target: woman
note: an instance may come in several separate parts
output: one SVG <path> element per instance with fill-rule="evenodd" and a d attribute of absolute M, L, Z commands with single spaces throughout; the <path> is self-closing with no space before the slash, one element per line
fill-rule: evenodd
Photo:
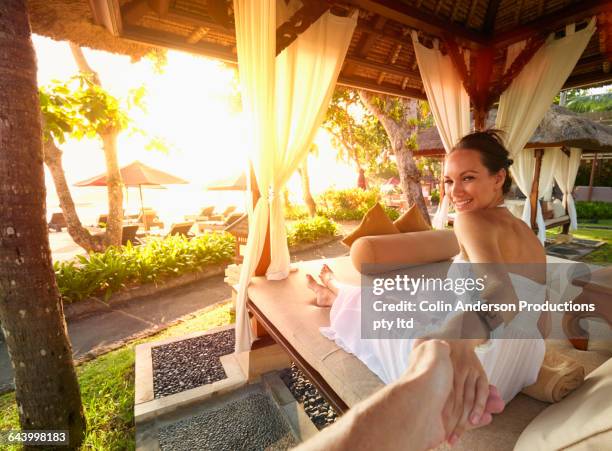
<path fill-rule="evenodd" d="M 543 300 L 546 293 L 545 276 L 545 250 L 533 232 L 522 220 L 516 218 L 503 206 L 504 196 L 510 188 L 509 167 L 512 163 L 497 131 L 474 132 L 464 137 L 447 156 L 444 175 L 446 190 L 457 212 L 454 229 L 462 253 L 455 261 L 492 264 L 483 269 L 481 265 L 473 265 L 473 271 L 488 279 L 482 298 L 492 304 L 516 303 L 517 299 Z M 466 429 L 481 423 L 489 393 L 489 382 L 496 386 L 506 402 L 516 395 L 523 387 L 534 383 L 543 360 L 545 347 L 541 336 L 535 337 L 538 330 L 543 330 L 543 321 L 516 313 L 497 314 L 498 324 L 503 326 L 493 332 L 501 337 L 511 339 L 489 340 L 492 330 L 491 325 L 475 313 L 450 314 L 443 329 L 427 338 L 449 338 L 454 374 L 454 390 L 447 406 L 449 440 L 452 444 Z M 361 340 L 359 328 L 360 306 L 360 288 L 338 284 L 328 266 L 324 266 L 320 275 L 323 285 L 319 284 L 309 275 L 308 286 L 316 292 L 318 305 L 331 305 L 330 327 L 322 330 L 323 334 L 356 355 L 386 383 L 396 379 L 407 366 L 410 353 L 423 339 L 393 340 Z M 514 264 L 511 275 L 502 270 L 503 264 Z M 451 339 L 466 336 L 464 330 L 472 332 L 471 339 Z"/>

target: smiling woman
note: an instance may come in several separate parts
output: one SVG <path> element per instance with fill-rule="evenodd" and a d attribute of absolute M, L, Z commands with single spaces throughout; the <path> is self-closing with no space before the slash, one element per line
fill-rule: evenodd
<path fill-rule="evenodd" d="M 503 145 L 499 130 L 490 130 L 483 132 L 477 132 L 464 136 L 447 156 L 444 175 L 446 190 L 450 195 L 456 210 L 462 212 L 494 207 L 503 203 L 503 197 L 509 190 L 511 183 L 509 168 L 513 161 L 509 158 L 509 154 Z"/>

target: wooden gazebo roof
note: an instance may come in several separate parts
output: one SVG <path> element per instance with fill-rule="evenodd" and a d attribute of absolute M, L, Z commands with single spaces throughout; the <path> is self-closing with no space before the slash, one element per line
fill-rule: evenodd
<path fill-rule="evenodd" d="M 277 33 L 277 52 L 289 45 L 298 34 L 328 9 L 339 15 L 346 15 L 355 9 L 359 9 L 359 20 L 339 80 L 338 84 L 406 97 L 425 98 L 410 36 L 411 30 L 417 30 L 426 44 L 434 38 L 440 38 L 443 49 L 456 44 L 473 50 L 472 59 L 479 58 L 479 50 L 486 49 L 492 55 L 493 66 L 492 80 L 501 79 L 506 45 L 528 38 L 541 39 L 551 32 L 562 30 L 567 23 L 585 21 L 594 15 L 598 16 L 598 28 L 566 83 L 565 88 L 599 84 L 611 79 L 609 58 L 612 53 L 612 31 L 612 1 L 577 0 L 308 0 L 302 0 L 305 6 L 288 22 L 280 26 Z M 235 35 L 231 0 L 29 0 L 31 21 L 34 32 L 58 39 L 66 39 L 82 45 L 131 55 L 136 58 L 142 56 L 150 46 L 174 48 L 212 57 L 231 63 L 236 63 Z"/>
<path fill-rule="evenodd" d="M 525 148 L 568 147 L 577 147 L 591 152 L 612 152 L 612 127 L 598 123 L 557 105 L 552 105 L 545 115 L 526 145 Z M 415 156 L 445 156 L 445 151 L 437 129 L 434 125 L 417 133 L 417 146 L 418 150 L 414 152 Z M 497 109 L 492 109 L 489 113 L 486 123 L 486 127 L 493 127 L 497 113 Z"/>

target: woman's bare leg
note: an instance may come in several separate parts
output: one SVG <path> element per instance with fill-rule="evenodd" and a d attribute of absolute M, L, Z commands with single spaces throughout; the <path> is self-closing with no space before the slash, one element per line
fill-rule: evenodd
<path fill-rule="evenodd" d="M 318 306 L 331 306 L 337 297 L 337 292 L 334 293 L 331 289 L 324 285 L 319 284 L 310 274 L 306 274 L 308 288 L 315 292 L 316 296 L 316 302 Z"/>
<path fill-rule="evenodd" d="M 320 272 L 319 276 L 324 285 L 329 289 L 336 295 L 338 294 L 339 290 L 339 286 L 334 274 L 330 267 L 326 264 L 323 264 L 322 268 Z"/>

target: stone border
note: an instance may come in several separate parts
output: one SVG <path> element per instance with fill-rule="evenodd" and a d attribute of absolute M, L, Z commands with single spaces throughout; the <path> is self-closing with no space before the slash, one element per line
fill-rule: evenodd
<path fill-rule="evenodd" d="M 151 348 L 171 343 L 227 330 L 233 328 L 233 324 L 201 332 L 197 332 L 174 338 L 141 344 L 135 347 L 135 388 L 134 417 L 136 425 L 153 420 L 160 416 L 174 411 L 180 407 L 188 406 L 217 394 L 225 393 L 247 384 L 247 381 L 233 353 L 220 357 L 223 368 L 227 375 L 225 379 L 164 397 L 155 399 L 153 389 L 153 366 L 151 354 Z"/>
<path fill-rule="evenodd" d="M 320 432 L 311 420 L 300 403 L 298 403 L 280 377 L 278 371 L 262 374 L 262 383 L 280 409 L 282 414 L 292 427 L 294 433 L 299 441 L 305 441 Z"/>
<path fill-rule="evenodd" d="M 105 302 L 97 297 L 93 297 L 72 303 L 68 303 L 64 304 L 64 314 L 66 321 L 70 321 L 96 313 L 112 310 L 112 307 L 118 305 L 141 298 L 143 298 L 162 293 L 171 289 L 187 285 L 219 275 L 223 275 L 227 264 L 222 266 L 213 266 L 204 268 L 200 271 L 184 274 L 180 276 L 163 280 L 159 282 L 130 287 L 124 289 L 111 295 L 107 302 Z"/>

